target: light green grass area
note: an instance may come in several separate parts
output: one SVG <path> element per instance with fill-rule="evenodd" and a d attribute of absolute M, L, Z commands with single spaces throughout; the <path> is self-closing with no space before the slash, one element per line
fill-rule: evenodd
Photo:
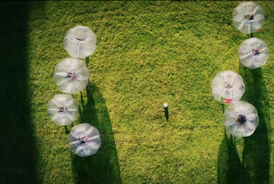
<path fill-rule="evenodd" d="M 30 122 L 33 144 L 32 149 L 23 153 L 33 152 L 32 157 L 27 157 L 35 166 L 36 171 L 27 172 L 24 177 L 35 177 L 35 183 L 51 184 L 56 183 L 103 183 L 110 184 L 115 183 L 133 184 L 137 183 L 190 184 L 238 183 L 259 184 L 274 183 L 274 151 L 272 151 L 274 138 L 271 129 L 274 125 L 273 115 L 274 97 L 274 68 L 273 64 L 274 54 L 274 2 L 257 2 L 265 12 L 265 23 L 260 32 L 252 34 L 266 43 L 269 49 L 268 63 L 260 69 L 250 70 L 241 66 L 238 54 L 239 45 L 251 36 L 240 33 L 232 24 L 232 12 L 240 2 L 147 2 L 143 1 L 137 2 L 83 2 L 49 1 L 47 2 L 29 2 L 26 26 L 27 42 L 21 50 L 25 51 L 27 87 L 29 102 L 28 118 L 24 120 Z M 79 119 L 72 124 L 89 123 L 97 127 L 102 137 L 102 145 L 97 154 L 86 158 L 81 158 L 69 151 L 68 134 L 72 126 L 66 128 L 57 126 L 50 120 L 47 113 L 48 103 L 56 94 L 62 93 L 53 81 L 54 67 L 69 55 L 64 49 L 63 42 L 66 32 L 77 25 L 90 26 L 97 38 L 97 46 L 94 54 L 85 61 L 89 69 L 91 84 L 87 89 L 73 96 L 80 105 Z M 216 74 L 225 70 L 233 70 L 242 76 L 246 85 L 246 92 L 243 98 L 257 107 L 260 117 L 260 123 L 255 133 L 249 138 L 235 140 L 225 135 L 223 124 L 223 106 L 212 97 L 211 83 Z M 162 103 L 169 103 L 169 121 L 166 121 Z M 3 174 L 7 178 L 12 176 Z M 20 138 L 25 139 L 23 134 Z"/>

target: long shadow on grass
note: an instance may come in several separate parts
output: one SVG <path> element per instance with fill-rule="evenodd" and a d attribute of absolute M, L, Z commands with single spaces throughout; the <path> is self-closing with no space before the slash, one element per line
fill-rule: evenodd
<path fill-rule="evenodd" d="M 245 93 L 242 100 L 246 101 L 254 105 L 257 109 L 259 117 L 259 124 L 254 134 L 250 137 L 244 138 L 244 143 L 243 162 L 251 178 L 251 183 L 261 183 L 259 184 L 269 183 L 270 159 L 270 150 L 268 132 L 268 126 L 270 130 L 270 115 L 268 107 L 269 98 L 267 94 L 267 90 L 263 79 L 262 68 L 252 70 L 247 68 L 240 64 L 240 74 L 243 78 L 245 83 L 246 89 Z"/>
<path fill-rule="evenodd" d="M 270 157 L 270 151 L 268 133 L 268 126 L 270 130 L 270 114 L 267 105 L 269 101 L 266 88 L 263 79 L 263 75 L 261 69 L 252 70 L 245 67 L 240 63 L 240 69 L 239 67 L 240 75 L 242 76 L 245 83 L 246 89 L 245 93 L 241 100 L 246 101 L 252 104 L 257 108 L 259 116 L 260 122 L 254 134 L 249 137 L 244 138 L 243 162 L 240 161 L 235 144 L 235 140 L 232 137 L 229 139 L 225 136 L 220 148 L 218 158 L 218 183 L 236 183 L 261 184 L 265 184 L 269 183 Z"/>
<path fill-rule="evenodd" d="M 225 133 L 219 150 L 218 157 L 218 183 L 221 184 L 249 184 L 250 182 L 250 178 L 246 169 L 243 164 L 242 164 L 237 151 L 236 146 L 236 142 L 235 138 Z"/>
<path fill-rule="evenodd" d="M 1 106 L 0 115 L 0 142 L 1 146 L 0 155 L 0 183 L 4 184 L 9 183 L 37 183 L 36 158 L 37 153 L 36 149 L 32 123 L 30 115 L 30 95 L 28 81 L 28 58 L 27 54 L 28 48 L 28 37 L 27 24 L 29 12 L 29 2 L 0 2 L 0 27 L 1 31 L 0 38 L 0 54 L 1 58 L 0 65 L 0 102 Z"/>
<path fill-rule="evenodd" d="M 253 70 L 246 68 L 240 64 L 240 74 L 243 78 L 246 86 L 246 90 L 242 100 L 248 102 L 252 104 L 257 108 L 259 116 L 260 122 L 254 134 L 249 137 L 244 138 L 243 162 L 241 164 L 237 151 L 235 144 L 235 140 L 231 137 L 230 140 L 225 136 L 220 148 L 218 158 L 218 183 L 239 183 L 258 184 L 256 183 L 264 184 L 269 183 L 270 157 L 270 151 L 268 134 L 268 130 L 270 119 L 269 111 L 266 105 L 269 100 L 262 73 L 261 69 L 257 69 Z"/>
<path fill-rule="evenodd" d="M 249 137 L 244 138 L 243 162 L 241 164 L 237 151 L 235 144 L 235 139 L 234 141 L 232 137 L 228 142 L 228 138 L 225 136 L 220 148 L 218 158 L 218 183 L 246 183 L 250 184 L 265 183 L 269 183 L 270 157 L 270 151 L 268 135 L 268 126 L 270 130 L 270 118 L 269 111 L 266 105 L 269 101 L 266 88 L 263 79 L 263 75 L 261 69 L 257 69 L 253 70 L 246 68 L 240 63 L 240 74 L 243 78 L 245 83 L 246 89 L 244 96 L 241 100 L 246 101 L 252 104 L 257 108 L 259 116 L 260 122 L 254 134 Z"/>
<path fill-rule="evenodd" d="M 82 109 L 80 108 L 81 123 L 89 123 L 97 128 L 100 132 L 102 140 L 102 144 L 99 150 L 95 155 L 83 158 L 75 156 L 73 160 L 73 168 L 74 176 L 76 183 L 80 183 L 87 184 L 91 183 L 94 184 L 96 183 L 101 184 L 117 184 L 121 183 L 119 163 L 118 164 L 117 152 L 115 144 L 114 135 L 112 131 L 111 124 L 107 108 L 106 109 L 105 101 L 101 94 L 99 89 L 93 84 L 89 84 L 87 88 L 86 96 L 81 92 Z"/>

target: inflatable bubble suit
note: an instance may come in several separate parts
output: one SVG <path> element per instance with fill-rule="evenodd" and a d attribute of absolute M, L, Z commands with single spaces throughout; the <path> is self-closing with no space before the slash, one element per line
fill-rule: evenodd
<path fill-rule="evenodd" d="M 85 64 L 82 60 L 73 58 L 66 58 L 55 67 L 54 79 L 56 84 L 62 92 L 66 93 L 73 94 L 77 93 L 86 88 L 86 87 L 88 83 L 89 75 L 89 71 Z"/>
<path fill-rule="evenodd" d="M 101 139 L 100 134 L 97 128 L 94 127 L 87 123 L 81 123 L 83 124 L 79 124 L 73 127 L 68 137 L 69 138 L 69 142 L 72 152 L 76 153 L 77 155 L 81 157 L 85 157 L 90 156 L 96 154 L 101 145 Z"/>
<path fill-rule="evenodd" d="M 48 106 L 48 113 L 53 122 L 58 125 L 69 125 L 78 118 L 78 103 L 74 100 L 72 96 L 68 94 L 57 94 L 59 95 L 55 95 L 54 98 L 51 99 Z"/>
<path fill-rule="evenodd" d="M 225 71 L 224 71 L 217 74 L 213 80 L 211 85 L 213 97 L 217 100 L 225 104 L 229 104 L 233 101 L 239 101 L 244 93 L 245 91 L 245 85 L 241 76 L 233 71 L 229 70 Z"/>
<path fill-rule="evenodd" d="M 89 27 L 79 25 L 71 29 L 66 33 L 64 41 L 64 47 L 71 57 L 83 59 L 94 53 L 96 46 L 96 37 L 95 35 Z"/>
<path fill-rule="evenodd" d="M 255 107 L 251 104 L 247 102 L 243 101 L 237 101 L 239 102 L 234 102 L 229 105 L 226 109 L 223 116 L 224 120 L 224 122 L 225 130 L 232 135 L 239 138 L 243 137 L 247 137 L 251 135 L 255 132 L 256 128 L 259 124 L 259 120 L 258 113 Z"/>
<path fill-rule="evenodd" d="M 241 32 L 245 34 L 249 34 L 257 31 L 262 28 L 263 25 L 265 20 L 264 18 L 264 14 L 263 10 L 257 3 L 253 2 L 244 2 L 240 4 L 234 9 L 234 10 L 232 14 L 233 18 L 233 25 Z"/>
<path fill-rule="evenodd" d="M 255 69 L 260 67 L 266 64 L 268 57 L 268 49 L 266 43 L 261 40 L 257 38 L 249 38 L 242 43 L 239 49 L 239 56 L 242 64 L 247 67 L 251 69 Z"/>

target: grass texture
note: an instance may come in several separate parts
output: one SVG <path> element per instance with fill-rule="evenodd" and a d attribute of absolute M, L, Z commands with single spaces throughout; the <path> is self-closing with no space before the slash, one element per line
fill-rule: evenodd
<path fill-rule="evenodd" d="M 1 57 L 0 68 L 0 136 L 1 146 L 0 183 L 36 183 L 51 184 L 55 183 L 114 184 L 156 183 L 170 184 L 211 184 L 215 183 L 230 184 L 261 184 L 274 183 L 273 127 L 274 85 L 273 65 L 274 19 L 273 14 L 274 2 L 257 2 L 265 11 L 265 24 L 259 32 L 251 35 L 265 41 L 269 49 L 268 63 L 260 69 L 250 70 L 240 64 L 238 50 L 241 43 L 250 37 L 239 32 L 232 24 L 232 12 L 241 1 L 199 2 L 131 1 L 127 2 L 87 1 L 45 1 L 41 2 L 0 2 L 1 45 L 0 50 Z M 86 90 L 72 96 L 79 102 L 80 112 L 78 120 L 68 127 L 56 126 L 49 118 L 47 113 L 48 103 L 56 94 L 62 93 L 54 83 L 53 74 L 55 66 L 65 58 L 69 57 L 63 46 L 64 37 L 67 31 L 77 25 L 89 26 L 97 36 L 97 47 L 95 53 L 85 60 L 90 72 L 90 83 Z M 260 118 L 260 123 L 255 133 L 250 137 L 242 139 L 235 139 L 224 133 L 222 116 L 224 107 L 211 96 L 211 83 L 215 75 L 223 70 L 233 70 L 242 76 L 246 85 L 246 91 L 242 99 L 251 103 L 257 108 Z M 81 158 L 71 152 L 68 143 L 68 134 L 72 127 L 80 123 L 89 123 L 99 129 L 102 139 L 102 145 L 97 154 L 91 157 Z M 163 108 L 163 103 L 169 103 L 169 119 L 167 122 Z"/>

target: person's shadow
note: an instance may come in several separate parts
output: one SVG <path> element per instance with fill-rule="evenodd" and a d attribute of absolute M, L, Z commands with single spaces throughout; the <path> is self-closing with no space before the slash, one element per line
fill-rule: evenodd
<path fill-rule="evenodd" d="M 75 183 L 81 184 L 79 183 L 88 184 L 90 183 L 95 184 L 117 184 L 121 183 L 120 172 L 114 136 L 113 131 L 112 133 L 111 123 L 105 101 L 98 87 L 91 83 L 89 83 L 86 90 L 86 93 L 81 93 L 81 98 L 82 108 L 79 109 L 81 119 L 81 123 L 89 123 L 98 129 L 102 140 L 102 144 L 97 153 L 94 155 L 83 158 L 73 154 L 73 171 Z"/>
<path fill-rule="evenodd" d="M 218 183 L 225 184 L 249 184 L 250 182 L 249 176 L 247 171 L 240 159 L 237 151 L 235 138 L 233 136 L 229 136 L 225 133 L 219 150 L 218 157 Z"/>
<path fill-rule="evenodd" d="M 243 78 L 246 88 L 245 93 L 241 100 L 246 101 L 251 104 L 255 106 L 258 112 L 259 118 L 259 124 L 253 135 L 249 137 L 244 138 L 244 142 L 243 161 L 241 162 L 236 149 L 235 141 L 231 136 L 230 141 L 225 134 L 225 136 L 219 150 L 218 159 L 218 183 L 230 183 L 237 184 L 235 183 L 245 184 L 243 183 L 252 184 L 259 184 L 269 183 L 270 159 L 270 150 L 268 134 L 268 129 L 270 129 L 270 115 L 269 111 L 266 106 L 269 100 L 266 87 L 264 82 L 261 68 L 252 70 L 244 67 L 240 62 L 240 74 Z"/>
<path fill-rule="evenodd" d="M 259 118 L 259 124 L 256 130 L 252 136 L 244 138 L 243 162 L 249 172 L 249 174 L 253 183 L 269 183 L 270 159 L 270 149 L 268 133 L 268 129 L 270 129 L 270 115 L 268 107 L 269 99 L 263 77 L 262 69 L 249 69 L 240 64 L 240 75 L 242 76 L 245 83 L 246 89 L 245 94 L 241 99 L 248 102 L 255 106 L 258 112 Z"/>

